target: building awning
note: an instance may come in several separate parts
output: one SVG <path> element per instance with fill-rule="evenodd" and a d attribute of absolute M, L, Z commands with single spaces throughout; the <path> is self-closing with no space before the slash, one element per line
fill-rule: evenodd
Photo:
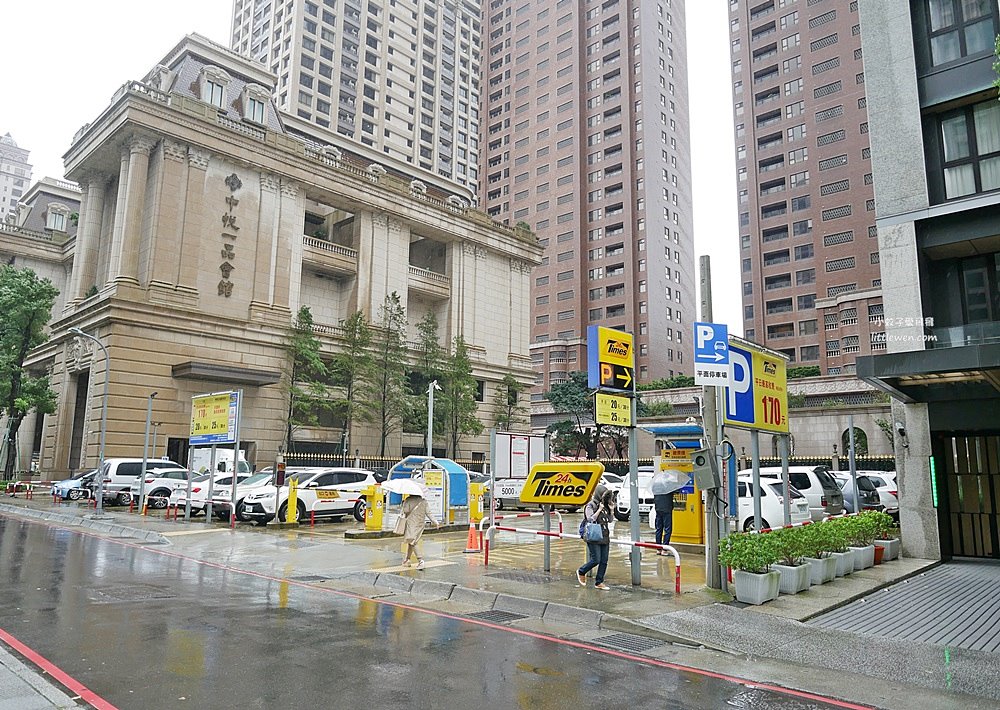
<path fill-rule="evenodd" d="M 1000 344 L 992 343 L 874 355 L 857 357 L 856 373 L 859 378 L 907 403 L 993 398 L 1000 396 Z"/>
<path fill-rule="evenodd" d="M 269 371 L 203 362 L 191 361 L 172 366 L 172 377 L 181 379 L 201 380 L 234 385 L 263 386 L 275 384 L 281 380 L 281 373 L 277 371 Z"/>

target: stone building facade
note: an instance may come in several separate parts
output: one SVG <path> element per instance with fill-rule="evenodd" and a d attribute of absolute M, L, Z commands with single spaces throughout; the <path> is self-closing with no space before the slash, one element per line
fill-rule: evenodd
<path fill-rule="evenodd" d="M 78 235 L 65 246 L 73 261 L 60 311 L 53 316 L 50 341 L 33 355 L 34 365 L 49 367 L 59 398 L 58 412 L 45 418 L 39 463 L 44 471 L 60 472 L 92 465 L 97 462 L 103 382 L 109 380 L 106 456 L 142 455 L 147 399 L 155 391 L 152 416 L 172 458 L 185 457 L 192 395 L 238 388 L 244 391 L 243 437 L 252 459 L 271 461 L 284 435 L 285 334 L 300 306 L 310 306 L 327 355 L 339 348 L 341 321 L 359 310 L 373 321 L 387 294 L 399 293 L 415 341 L 415 325 L 428 311 L 437 314 L 442 345 L 461 334 L 470 346 L 475 377 L 483 382 L 484 402 L 492 401 L 492 386 L 510 373 L 527 385 L 533 382 L 528 344 L 530 274 L 542 251 L 530 232 L 502 227 L 457 199 L 433 193 L 418 179 L 352 160 L 349 144 L 318 128 L 309 138 L 288 133 L 272 100 L 275 78 L 260 66 L 197 35 L 189 35 L 141 82 L 126 82 L 102 114 L 76 134 L 66 158 L 67 176 L 82 186 Z M 370 452 L 379 434 L 360 424 L 351 433 L 352 448 Z M 100 352 L 67 331 L 76 327 L 99 338 L 109 352 L 110 371 Z M 422 434 L 397 434 L 391 443 L 395 450 L 423 440 Z M 341 431 L 313 430 L 300 435 L 322 441 L 339 439 Z M 488 450 L 488 440 L 467 442 L 471 453 Z M 490 425 L 485 406 L 479 416 Z"/>

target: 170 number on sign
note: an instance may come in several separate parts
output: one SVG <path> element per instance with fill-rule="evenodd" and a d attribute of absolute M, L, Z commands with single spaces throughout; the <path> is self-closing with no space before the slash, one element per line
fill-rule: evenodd
<path fill-rule="evenodd" d="M 765 424 L 780 425 L 783 423 L 783 417 L 781 409 L 781 402 L 777 397 L 766 395 L 761 398 L 763 420 Z"/>

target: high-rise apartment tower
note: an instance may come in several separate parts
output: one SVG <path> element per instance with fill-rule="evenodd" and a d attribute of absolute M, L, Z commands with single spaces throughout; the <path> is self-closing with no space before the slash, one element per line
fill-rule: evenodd
<path fill-rule="evenodd" d="M 232 48 L 258 61 L 278 77 L 277 99 L 279 107 L 311 123 L 327 128 L 381 153 L 464 186 L 474 195 L 477 184 L 480 32 L 480 5 L 466 0 L 439 3 L 428 0 L 292 0 L 280 4 L 271 0 L 235 0 L 232 31 Z"/>
<path fill-rule="evenodd" d="M 853 374 L 855 356 L 885 349 L 880 276 L 859 18 L 855 0 L 729 0 L 739 200 L 740 248 L 745 337 L 787 354 L 795 365 L 819 365 L 823 374 Z"/>
<path fill-rule="evenodd" d="M 586 370 L 586 329 L 591 324 L 626 330 L 635 335 L 636 371 L 639 382 L 691 372 L 689 326 L 696 314 L 690 171 L 685 16 L 682 0 L 607 0 L 539 2 L 530 0 L 491 0 L 483 6 L 483 66 L 480 200 L 491 215 L 512 225 L 523 222 L 534 229 L 546 248 L 542 265 L 533 271 L 531 348 L 536 374 L 536 400 L 552 384 L 566 379 L 571 371 Z"/>
<path fill-rule="evenodd" d="M 0 140 L 0 220 L 5 220 L 8 214 L 16 214 L 17 204 L 30 184 L 32 167 L 28 162 L 29 151 L 19 147 L 10 134 L 6 133 Z"/>

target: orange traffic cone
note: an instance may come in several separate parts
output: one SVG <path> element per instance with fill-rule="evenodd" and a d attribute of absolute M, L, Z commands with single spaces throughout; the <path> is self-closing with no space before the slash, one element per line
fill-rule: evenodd
<path fill-rule="evenodd" d="M 477 553 L 482 551 L 479 545 L 479 537 L 474 523 L 470 522 L 467 540 L 467 549 L 463 552 L 468 553 Z"/>

